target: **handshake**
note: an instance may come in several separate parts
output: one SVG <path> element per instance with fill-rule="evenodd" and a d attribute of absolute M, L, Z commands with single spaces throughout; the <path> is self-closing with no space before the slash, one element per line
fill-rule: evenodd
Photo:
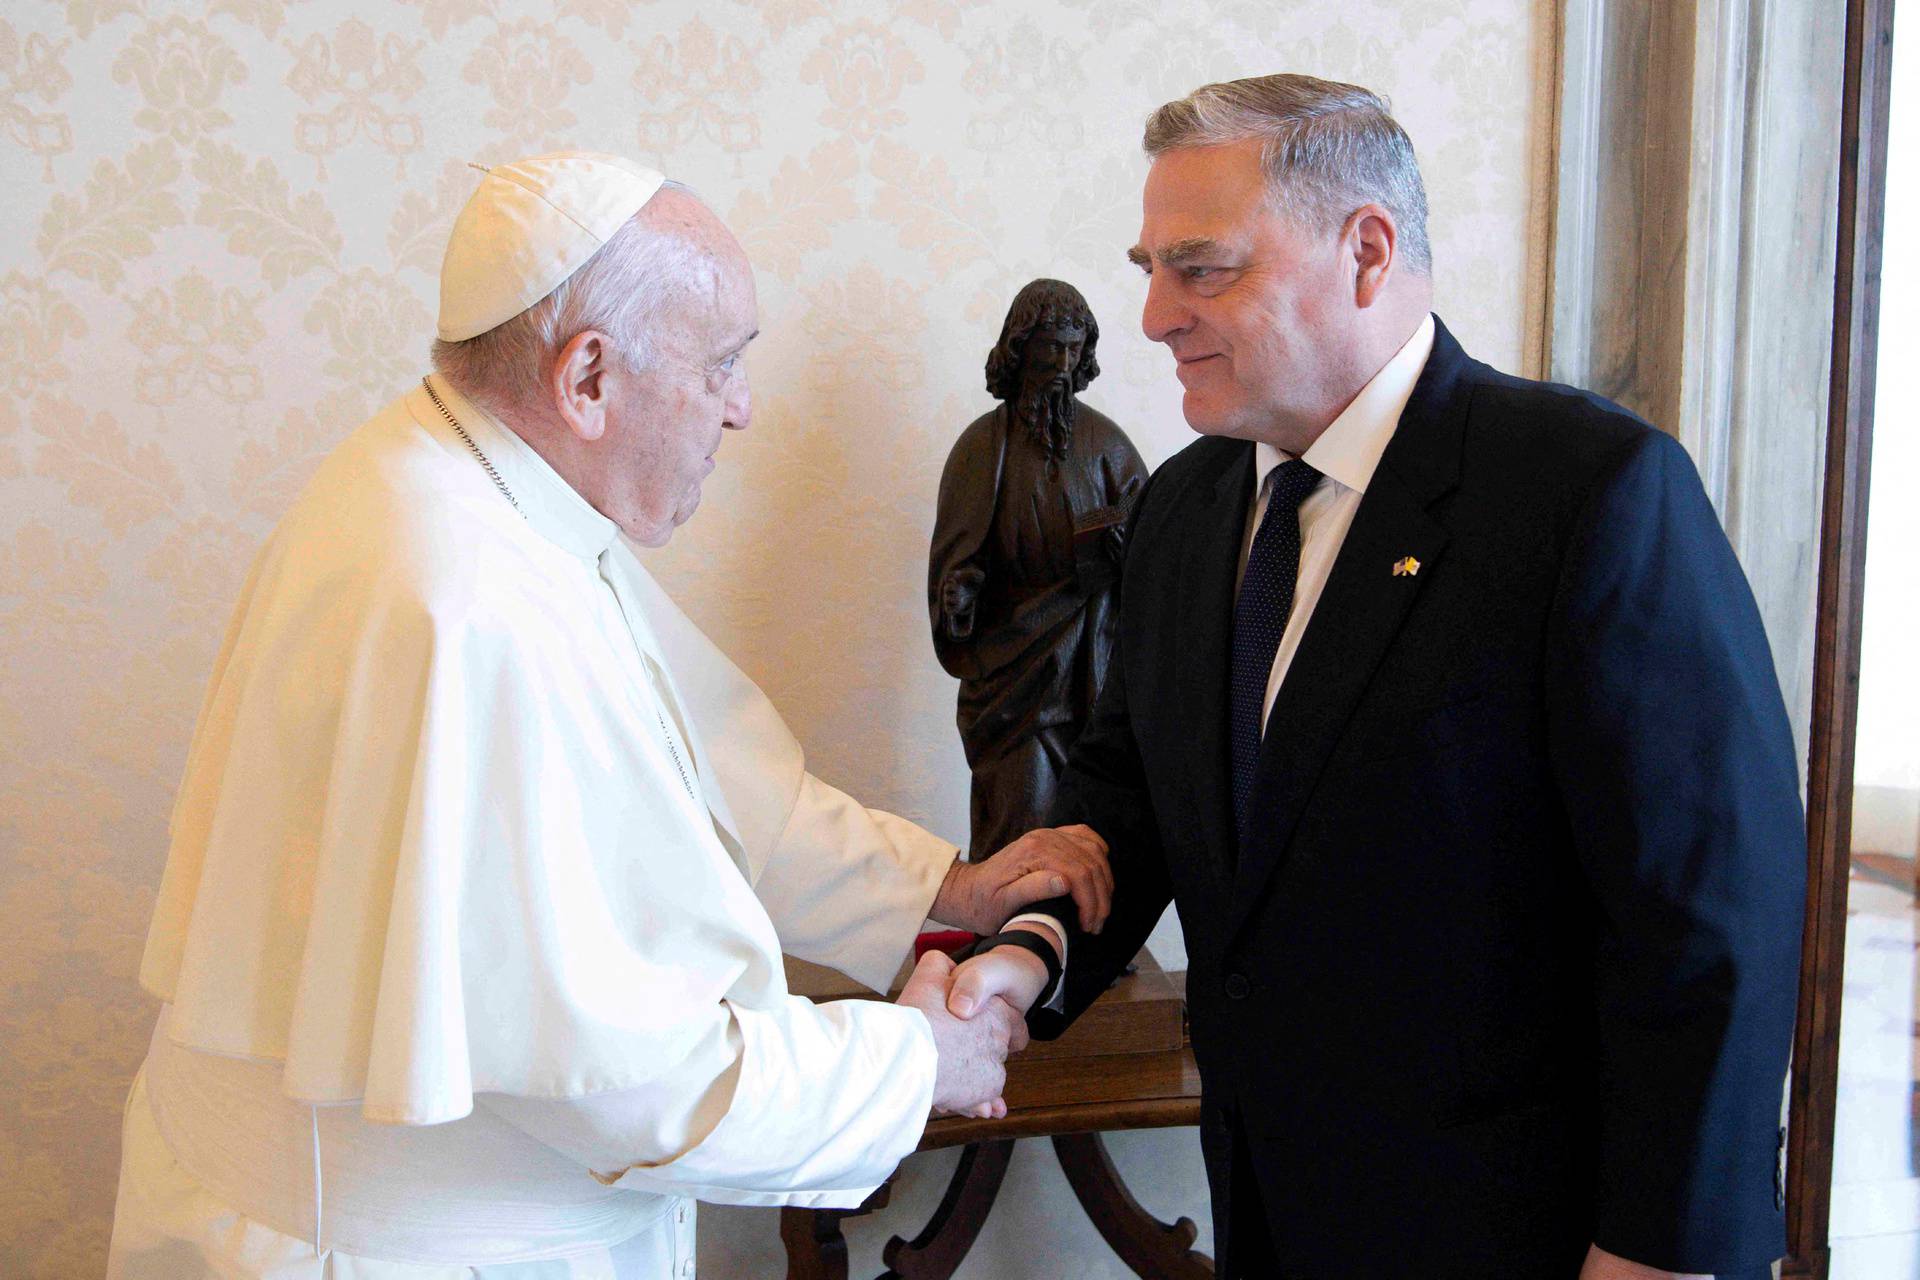
<path fill-rule="evenodd" d="M 931 1026 L 938 1055 L 933 1102 L 935 1114 L 997 1118 L 1004 1117 L 1005 1059 L 1028 1044 L 1025 1015 L 1047 984 L 1047 968 L 1038 957 L 1020 947 L 999 947 L 958 963 L 942 951 L 930 950 L 922 957 L 896 1002 L 920 1010 Z M 1070 894 L 1084 930 L 1096 934 L 1105 923 L 1114 887 L 1104 841 L 1087 826 L 1032 831 L 980 863 L 955 862 L 933 904 L 932 918 L 982 934 L 997 933 L 1007 919 L 1033 903 Z M 1063 954 L 1065 941 L 1041 924 L 1027 922 L 1015 927 L 1031 928 Z"/>

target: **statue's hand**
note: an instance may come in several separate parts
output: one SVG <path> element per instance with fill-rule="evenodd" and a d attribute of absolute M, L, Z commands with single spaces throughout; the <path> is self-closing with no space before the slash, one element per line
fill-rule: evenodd
<path fill-rule="evenodd" d="M 941 602 L 948 632 L 955 640 L 969 639 L 973 629 L 975 604 L 986 576 L 984 571 L 976 566 L 967 566 L 950 571 L 943 579 Z"/>

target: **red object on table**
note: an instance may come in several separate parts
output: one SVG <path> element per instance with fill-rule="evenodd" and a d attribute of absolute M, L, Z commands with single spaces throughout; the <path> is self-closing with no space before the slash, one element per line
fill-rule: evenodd
<path fill-rule="evenodd" d="M 979 935 L 963 930 L 924 931 L 917 936 L 913 943 L 914 957 L 916 964 L 930 950 L 944 951 L 951 956 L 978 941 Z"/>

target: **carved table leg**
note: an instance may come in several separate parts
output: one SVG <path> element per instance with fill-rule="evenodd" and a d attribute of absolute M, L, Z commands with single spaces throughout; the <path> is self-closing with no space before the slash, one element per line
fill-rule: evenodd
<path fill-rule="evenodd" d="M 879 1280 L 946 1280 L 958 1268 L 983 1227 L 1006 1172 L 1014 1144 L 1010 1139 L 968 1145 L 964 1150 L 944 1198 L 919 1236 L 909 1243 L 896 1235 L 883 1248 L 883 1260 L 889 1269 Z"/>
<path fill-rule="evenodd" d="M 881 1185 L 858 1207 L 851 1210 L 782 1208 L 780 1218 L 780 1233 L 788 1258 L 787 1280 L 847 1280 L 849 1269 L 847 1248 L 841 1226 L 845 1219 L 864 1215 L 887 1205 L 890 1198 L 890 1182 Z"/>
<path fill-rule="evenodd" d="M 1190 1248 L 1198 1233 L 1192 1219 L 1181 1218 L 1171 1225 L 1158 1221 L 1137 1202 L 1121 1179 L 1097 1133 L 1055 1135 L 1052 1140 L 1062 1168 L 1083 1209 L 1107 1243 L 1137 1275 L 1154 1280 L 1201 1280 L 1215 1276 L 1214 1262 L 1209 1257 Z"/>

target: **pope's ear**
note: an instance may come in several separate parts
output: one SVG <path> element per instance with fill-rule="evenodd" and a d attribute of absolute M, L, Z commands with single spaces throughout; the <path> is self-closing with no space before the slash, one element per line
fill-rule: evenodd
<path fill-rule="evenodd" d="M 609 340 L 600 331 L 588 330 L 576 335 L 559 351 L 550 369 L 549 391 L 557 411 L 572 432 L 582 441 L 595 441 L 603 435 L 606 427 L 606 368 L 611 352 Z"/>

